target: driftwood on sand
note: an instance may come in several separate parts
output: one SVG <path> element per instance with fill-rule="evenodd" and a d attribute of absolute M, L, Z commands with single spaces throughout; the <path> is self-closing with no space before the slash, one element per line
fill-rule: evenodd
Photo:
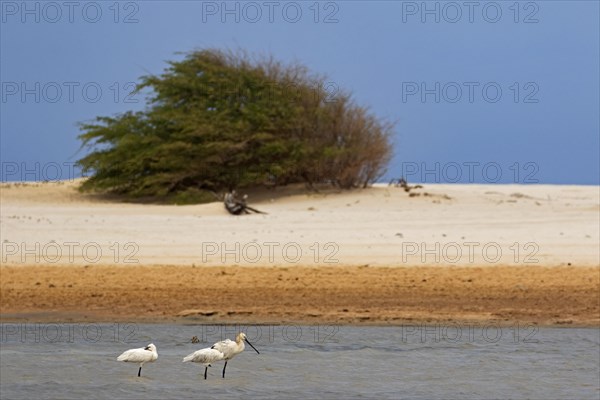
<path fill-rule="evenodd" d="M 229 213 L 233 215 L 250 214 L 250 212 L 258 213 L 263 214 L 267 214 L 252 207 L 248 206 L 247 201 L 248 196 L 244 195 L 241 199 L 238 198 L 235 190 L 230 191 L 224 197 L 224 205 L 226 209 Z"/>
<path fill-rule="evenodd" d="M 392 179 L 389 184 L 388 186 L 394 185 L 394 187 L 399 187 L 403 188 L 406 192 L 410 192 L 410 190 L 415 189 L 423 188 L 423 186 L 418 184 L 413 186 L 409 186 L 407 181 L 404 177 L 399 179 Z"/>

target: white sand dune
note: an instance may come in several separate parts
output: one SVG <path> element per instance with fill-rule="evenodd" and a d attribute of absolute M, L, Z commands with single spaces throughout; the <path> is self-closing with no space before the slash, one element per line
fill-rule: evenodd
<path fill-rule="evenodd" d="M 78 181 L 52 183 L 2 184 L 0 188 L 0 228 L 3 264 L 92 264 L 243 265 L 280 266 L 303 265 L 334 265 L 411 266 L 429 265 L 492 266 L 496 265 L 599 266 L 600 191 L 598 186 L 433 184 L 411 192 L 421 194 L 411 198 L 403 189 L 378 185 L 369 189 L 331 194 L 296 194 L 284 196 L 288 188 L 250 198 L 250 204 L 269 213 L 265 215 L 230 216 L 220 203 L 189 206 L 174 206 L 113 203 L 77 193 Z"/>

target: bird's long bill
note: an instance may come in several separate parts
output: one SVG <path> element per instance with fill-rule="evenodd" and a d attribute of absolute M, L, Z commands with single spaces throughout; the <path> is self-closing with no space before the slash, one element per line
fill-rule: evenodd
<path fill-rule="evenodd" d="M 256 354 L 260 354 L 258 350 L 246 339 L 244 340 L 258 353 Z"/>

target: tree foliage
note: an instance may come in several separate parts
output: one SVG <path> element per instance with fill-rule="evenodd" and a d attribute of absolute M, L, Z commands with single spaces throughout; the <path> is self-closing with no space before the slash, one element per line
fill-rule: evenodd
<path fill-rule="evenodd" d="M 391 156 L 390 138 L 392 125 L 379 120 L 353 101 L 349 93 L 332 90 L 325 77 L 309 73 L 307 68 L 299 64 L 285 65 L 270 58 L 253 60 L 244 53 L 210 49 L 187 53 L 182 61 L 171 62 L 161 76 L 142 76 L 137 91 L 150 90 L 147 107 L 142 112 L 129 112 L 113 117 L 99 117 L 92 123 L 80 124 L 82 145 L 93 150 L 79 161 L 80 167 L 91 176 L 82 184 L 82 189 L 146 197 L 164 198 L 189 191 L 216 191 L 270 184 L 277 185 L 299 182 L 311 184 L 328 183 L 343 188 L 366 186 L 380 177 Z"/>

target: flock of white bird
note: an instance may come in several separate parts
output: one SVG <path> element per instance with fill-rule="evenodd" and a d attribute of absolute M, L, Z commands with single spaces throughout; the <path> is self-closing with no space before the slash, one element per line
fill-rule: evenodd
<path fill-rule="evenodd" d="M 183 358 L 183 362 L 193 362 L 202 364 L 205 368 L 204 375 L 204 379 L 207 379 L 207 369 L 214 363 L 220 361 L 225 361 L 224 367 L 222 373 L 222 377 L 225 378 L 225 372 L 228 361 L 238 354 L 244 351 L 246 342 L 259 354 L 259 352 L 248 340 L 245 333 L 239 333 L 234 341 L 228 339 L 216 343 L 209 348 L 201 349 Z M 141 374 L 142 366 L 146 363 L 150 363 L 156 361 L 158 357 L 157 349 L 154 343 L 142 348 L 130 349 L 121 354 L 117 359 L 119 361 L 139 363 L 138 378 Z"/>

